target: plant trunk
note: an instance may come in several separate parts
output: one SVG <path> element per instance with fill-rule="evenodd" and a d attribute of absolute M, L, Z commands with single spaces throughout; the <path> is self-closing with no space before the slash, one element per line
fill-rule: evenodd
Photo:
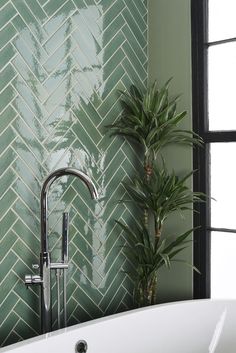
<path fill-rule="evenodd" d="M 162 224 L 161 222 L 157 222 L 155 219 L 155 245 L 157 245 L 160 239 L 162 231 Z"/>
<path fill-rule="evenodd" d="M 145 164 L 144 167 L 145 173 L 145 177 L 148 184 L 150 182 L 153 171 L 153 167 L 151 165 L 147 164 Z M 149 225 L 149 213 L 147 209 L 144 209 L 144 224 L 147 229 Z"/>
<path fill-rule="evenodd" d="M 152 165 L 148 164 L 145 164 L 144 169 L 145 171 L 145 175 L 147 183 L 149 183 L 152 175 L 153 173 L 153 169 Z"/>
<path fill-rule="evenodd" d="M 150 277 L 149 279 L 140 281 L 141 282 L 136 283 L 134 290 L 134 298 L 135 306 L 138 307 L 142 307 L 156 304 L 157 302 L 157 272 L 154 272 Z"/>

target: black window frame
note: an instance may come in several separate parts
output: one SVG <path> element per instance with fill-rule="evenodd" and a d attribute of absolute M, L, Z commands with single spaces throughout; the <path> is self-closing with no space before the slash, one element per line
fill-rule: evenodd
<path fill-rule="evenodd" d="M 196 148 L 193 152 L 193 168 L 199 171 L 193 177 L 193 187 L 195 191 L 201 191 L 209 195 L 209 181 L 210 177 L 209 158 L 209 144 L 216 142 L 236 142 L 236 131 L 208 131 L 207 96 L 207 50 L 209 46 L 221 44 L 236 41 L 236 38 L 231 38 L 210 43 L 207 40 L 208 0 L 191 0 L 191 19 L 192 41 L 192 96 L 193 130 L 199 134 L 203 138 L 204 144 L 203 148 Z M 235 229 L 215 228 L 210 227 L 210 203 L 208 199 L 206 203 L 202 203 L 196 206 L 197 213 L 194 214 L 194 227 L 202 226 L 194 232 L 194 264 L 202 274 L 194 273 L 193 294 L 194 299 L 210 298 L 210 254 L 211 244 L 210 235 L 211 231 L 221 231 L 225 232 L 236 233 Z"/>

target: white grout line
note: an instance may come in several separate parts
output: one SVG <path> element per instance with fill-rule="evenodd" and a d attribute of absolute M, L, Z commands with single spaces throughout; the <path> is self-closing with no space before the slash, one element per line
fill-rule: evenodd
<path fill-rule="evenodd" d="M 12 23 L 12 20 L 18 16 L 18 10 L 15 15 L 10 18 L 5 24 L 2 28 L 1 26 L 0 29 L 1 31 L 5 29 L 5 26 L 6 28 L 8 24 L 9 26 L 9 24 L 14 27 Z M 10 3 L 6 3 L 5 8 L 8 4 Z M 0 11 L 3 11 L 3 8 L 1 8 Z"/>
<path fill-rule="evenodd" d="M 42 24 L 40 23 L 39 22 L 39 21 L 35 16 L 31 9 L 28 5 L 26 1 L 25 3 L 25 0 L 23 0 L 25 5 L 31 14 L 32 16 L 38 24 L 40 28 L 41 26 L 42 28 Z M 39 5 L 38 1 L 36 0 L 36 1 L 38 5 L 44 13 L 46 17 L 48 17 L 46 13 L 43 8 L 43 6 Z"/>

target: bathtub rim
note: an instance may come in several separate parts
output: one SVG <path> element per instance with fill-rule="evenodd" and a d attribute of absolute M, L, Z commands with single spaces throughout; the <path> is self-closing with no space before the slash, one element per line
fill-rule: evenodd
<path fill-rule="evenodd" d="M 224 304 L 234 303 L 236 306 L 236 299 L 216 299 L 208 298 L 206 299 L 192 299 L 163 303 L 140 308 L 132 309 L 128 310 L 124 312 L 113 314 L 103 317 L 84 322 L 85 323 L 80 323 L 53 331 L 48 333 L 39 335 L 4 347 L 0 348 L 1 353 L 7 352 L 11 352 L 13 349 L 31 344 L 31 343 L 36 342 L 47 340 L 52 337 L 56 337 L 64 333 L 71 332 L 75 331 L 81 328 L 85 328 L 89 326 L 93 326 L 103 322 L 110 321 L 121 318 L 127 316 L 134 315 L 140 312 L 151 311 L 158 309 L 162 309 L 168 307 L 190 305 L 198 304 L 203 303 L 210 303 L 214 304 L 215 303 Z"/>

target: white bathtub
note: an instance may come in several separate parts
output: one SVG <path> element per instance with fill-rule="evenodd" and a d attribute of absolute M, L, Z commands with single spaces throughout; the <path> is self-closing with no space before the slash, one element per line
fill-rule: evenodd
<path fill-rule="evenodd" d="M 88 346 L 87 352 L 90 353 L 236 353 L 236 301 L 224 301 L 199 300 L 195 301 L 188 301 L 155 306 L 119 314 L 78 325 L 58 331 L 6 347 L 1 349 L 1 353 L 5 352 L 20 353 L 40 353 L 45 352 L 66 353 L 75 352 L 76 343 L 80 340 L 85 340 Z"/>

